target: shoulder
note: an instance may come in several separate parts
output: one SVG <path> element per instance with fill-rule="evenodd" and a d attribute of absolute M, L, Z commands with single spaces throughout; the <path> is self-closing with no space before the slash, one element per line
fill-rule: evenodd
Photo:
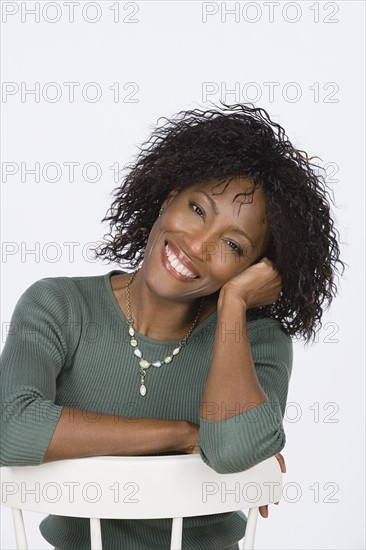
<path fill-rule="evenodd" d="M 50 277 L 37 280 L 28 286 L 21 294 L 16 305 L 16 309 L 23 307 L 31 308 L 38 306 L 44 308 L 51 309 L 57 306 L 63 306 L 67 305 L 68 301 L 62 289 L 58 283 L 56 277 L 52 278 Z"/>
<path fill-rule="evenodd" d="M 11 317 L 8 339 L 14 343 L 23 342 L 30 338 L 31 333 L 37 334 L 38 342 L 59 342 L 64 350 L 70 353 L 74 350 L 80 337 L 83 325 L 83 320 L 87 317 L 85 313 L 96 298 L 98 288 L 102 288 L 104 275 L 84 277 L 79 276 L 71 277 L 63 276 L 42 278 L 35 281 L 24 290 L 17 301 Z"/>
<path fill-rule="evenodd" d="M 36 321 L 42 319 L 46 322 L 56 322 L 60 324 L 79 320 L 82 315 L 83 306 L 89 302 L 95 296 L 97 287 L 102 287 L 104 275 L 100 276 L 70 276 L 45 277 L 37 280 L 31 284 L 22 292 L 17 301 L 13 313 L 13 321 L 19 321 L 25 318 Z"/>
<path fill-rule="evenodd" d="M 93 291 L 103 284 L 104 275 L 96 276 L 65 276 L 47 277 L 37 280 L 26 288 L 19 299 L 26 299 L 33 298 L 44 302 L 55 303 L 67 302 L 69 305 L 76 304 L 87 290 Z"/>
<path fill-rule="evenodd" d="M 247 327 L 248 333 L 252 335 L 256 340 L 277 340 L 275 339 L 286 341 L 292 344 L 292 340 L 289 334 L 287 333 L 282 324 L 279 320 L 272 317 L 263 317 L 252 319 L 247 315 Z"/>
<path fill-rule="evenodd" d="M 281 322 L 277 319 L 269 317 L 263 317 L 247 322 L 247 331 L 255 361 L 265 363 L 274 361 L 285 366 L 290 374 L 292 370 L 293 356 L 293 344 L 291 336 L 285 330 Z"/>

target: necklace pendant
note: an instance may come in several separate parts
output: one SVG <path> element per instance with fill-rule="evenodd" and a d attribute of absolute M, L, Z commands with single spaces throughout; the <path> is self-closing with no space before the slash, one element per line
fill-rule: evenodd
<path fill-rule="evenodd" d="M 195 327 L 200 315 L 203 304 L 204 297 L 202 297 L 197 314 L 188 332 L 184 338 L 180 340 L 177 346 L 172 350 L 171 354 L 160 360 L 156 360 L 151 362 L 143 358 L 143 352 L 138 346 L 138 342 L 136 338 L 136 333 L 134 327 L 134 322 L 132 317 L 130 295 L 130 286 L 137 271 L 135 271 L 129 278 L 126 287 L 126 296 L 128 319 L 127 318 L 128 328 L 128 332 L 130 339 L 130 344 L 133 350 L 134 356 L 138 358 L 141 371 L 140 372 L 140 385 L 139 392 L 141 396 L 145 396 L 147 392 L 147 389 L 144 383 L 146 370 L 151 366 L 158 368 L 166 364 L 170 364 L 173 360 L 180 352 L 183 346 L 185 346 L 190 335 Z"/>

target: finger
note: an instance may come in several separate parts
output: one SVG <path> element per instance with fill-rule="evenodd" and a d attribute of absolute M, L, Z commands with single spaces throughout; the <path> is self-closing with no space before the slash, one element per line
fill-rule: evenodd
<path fill-rule="evenodd" d="M 273 268 L 274 270 L 275 268 L 275 266 L 273 262 L 266 256 L 264 257 L 263 257 L 261 261 L 267 265 Z"/>
<path fill-rule="evenodd" d="M 280 454 L 282 453 L 277 453 L 275 456 L 278 461 L 280 465 L 281 471 L 282 473 L 286 473 L 286 466 L 284 457 Z"/>
<path fill-rule="evenodd" d="M 268 512 L 268 505 L 264 505 L 259 507 L 259 511 L 260 515 L 264 518 L 268 518 L 269 513 Z"/>

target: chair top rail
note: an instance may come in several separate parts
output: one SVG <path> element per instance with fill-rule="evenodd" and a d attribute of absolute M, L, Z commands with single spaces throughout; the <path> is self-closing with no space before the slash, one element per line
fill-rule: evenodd
<path fill-rule="evenodd" d="M 203 462 L 198 454 L 193 455 L 143 456 L 106 456 L 71 459 L 51 462 L 35 466 L 2 467 L 0 471 L 1 481 L 1 505 L 31 511 L 64 516 L 108 519 L 155 519 L 207 515 L 251 508 L 280 501 L 282 492 L 282 474 L 276 458 L 272 457 L 243 472 L 226 474 L 219 474 Z"/>

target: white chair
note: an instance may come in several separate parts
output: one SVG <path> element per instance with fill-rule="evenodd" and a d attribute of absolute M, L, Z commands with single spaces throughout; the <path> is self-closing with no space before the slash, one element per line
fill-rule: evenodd
<path fill-rule="evenodd" d="M 25 531 L 22 510 L 65 516 L 90 518 L 91 550 L 102 550 L 100 519 L 151 519 L 172 518 L 171 550 L 181 549 L 183 517 L 206 515 L 249 509 L 248 519 L 244 541 L 243 550 L 253 549 L 259 506 L 280 501 L 282 492 L 282 475 L 277 459 L 272 457 L 243 472 L 228 474 L 219 474 L 205 464 L 198 454 L 180 455 L 119 457 L 109 456 L 74 459 L 50 462 L 37 466 L 1 467 L 1 504 L 12 508 L 17 548 L 21 550 L 28 548 Z"/>

